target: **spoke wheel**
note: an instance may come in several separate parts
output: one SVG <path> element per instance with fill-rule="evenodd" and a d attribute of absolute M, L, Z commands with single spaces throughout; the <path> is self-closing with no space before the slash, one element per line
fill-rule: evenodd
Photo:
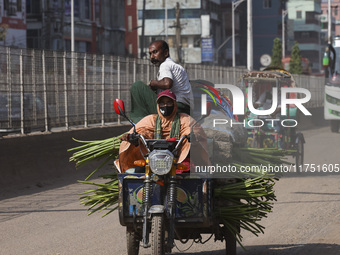
<path fill-rule="evenodd" d="M 130 255 L 138 255 L 139 253 L 139 245 L 140 241 L 139 241 L 137 233 L 133 231 L 128 231 L 127 229 L 126 233 L 127 245 L 127 254 Z"/>
<path fill-rule="evenodd" d="M 151 241 L 152 255 L 161 255 L 165 254 L 165 250 L 164 229 L 164 219 L 163 215 L 154 215 L 152 218 Z"/>

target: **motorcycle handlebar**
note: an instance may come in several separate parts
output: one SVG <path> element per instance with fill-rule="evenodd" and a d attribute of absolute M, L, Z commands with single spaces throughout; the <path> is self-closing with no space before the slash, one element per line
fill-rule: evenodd
<path fill-rule="evenodd" d="M 136 144 L 136 140 L 138 141 L 140 140 L 146 148 L 148 151 L 149 154 L 151 152 L 147 144 L 147 139 L 144 138 L 144 136 L 135 132 L 131 134 L 130 133 L 129 140 L 130 143 L 135 145 Z M 185 135 L 183 136 L 179 139 L 177 144 L 175 148 L 172 152 L 174 154 L 181 146 L 185 139 L 188 139 L 189 143 L 190 141 L 190 133 L 189 135 Z"/>

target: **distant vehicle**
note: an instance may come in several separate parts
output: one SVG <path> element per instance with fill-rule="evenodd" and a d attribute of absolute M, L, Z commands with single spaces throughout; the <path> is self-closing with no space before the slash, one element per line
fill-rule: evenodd
<path fill-rule="evenodd" d="M 280 113 L 275 116 L 267 115 L 256 115 L 250 112 L 247 97 L 246 104 L 246 117 L 245 121 L 248 132 L 247 146 L 253 148 L 271 148 L 288 150 L 292 150 L 296 151 L 292 155 L 295 159 L 296 166 L 303 166 L 304 158 L 304 146 L 305 140 L 303 134 L 297 131 L 295 125 L 291 125 L 297 120 L 297 107 L 294 105 L 287 105 L 286 115 L 282 116 Z M 296 83 L 292 75 L 283 69 L 269 68 L 263 71 L 252 71 L 244 74 L 241 81 L 241 85 L 247 92 L 250 87 L 253 91 L 253 101 L 259 100 L 259 99 L 263 93 L 265 96 L 265 100 L 258 110 L 269 109 L 272 105 L 272 100 L 273 96 L 271 92 L 274 86 L 280 91 L 283 88 L 292 87 L 296 87 Z M 280 122 L 286 119 L 291 126 L 283 127 Z M 288 98 L 292 99 L 297 98 L 297 93 L 289 93 Z M 274 123 L 273 119 L 280 120 Z"/>
<path fill-rule="evenodd" d="M 21 133 L 21 122 L 23 119 L 24 133 L 28 133 L 34 130 L 45 131 L 44 122 L 44 105 L 43 101 L 40 97 L 34 96 L 30 93 L 25 93 L 23 97 L 23 116 L 21 113 L 21 93 L 14 93 L 8 94 L 2 93 L 0 96 L 0 136 L 6 135 L 12 133 Z"/>
<path fill-rule="evenodd" d="M 331 132 L 339 132 L 340 120 L 340 58 L 339 60 L 340 52 L 340 37 L 335 37 L 332 45 L 328 45 L 325 52 L 323 60 L 323 65 L 325 69 L 325 76 L 326 80 L 325 89 L 324 113 L 324 117 L 326 120 L 330 120 L 331 128 Z"/>

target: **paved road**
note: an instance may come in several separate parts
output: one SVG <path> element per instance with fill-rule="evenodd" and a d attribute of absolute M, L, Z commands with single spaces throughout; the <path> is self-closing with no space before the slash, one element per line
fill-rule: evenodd
<path fill-rule="evenodd" d="M 67 179 L 58 179 L 5 194 L 1 194 L 0 213 L 0 254 L 12 255 L 49 255 L 126 254 L 125 229 L 119 225 L 117 213 L 102 218 L 100 214 L 87 216 L 86 208 L 79 204 L 78 193 L 87 189 L 85 185 L 74 183 L 79 176 L 72 176 Z M 278 200 L 274 205 L 274 209 L 262 223 L 266 228 L 264 234 L 257 237 L 243 231 L 243 239 L 246 251 L 239 247 L 238 252 L 242 255 L 277 255 L 296 254 L 317 255 L 324 254 L 331 255 L 340 254 L 340 174 L 320 173 L 309 173 L 298 176 L 294 175 L 283 178 L 278 181 L 275 188 Z M 340 134 L 331 134 L 328 127 L 303 132 L 306 138 L 305 151 L 305 164 L 340 164 Z M 189 254 L 214 255 L 223 254 L 224 243 L 211 241 L 204 245 L 194 244 L 190 250 L 182 253 L 175 249 L 176 254 Z M 183 245 L 177 244 L 182 251 L 191 244 Z M 139 254 L 150 254 L 150 250 L 142 250 Z"/>

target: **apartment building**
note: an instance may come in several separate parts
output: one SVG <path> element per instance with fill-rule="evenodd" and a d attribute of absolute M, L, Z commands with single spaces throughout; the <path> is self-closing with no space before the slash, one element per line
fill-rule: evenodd
<path fill-rule="evenodd" d="M 5 46 L 21 48 L 26 48 L 26 0 L 11 0 L 13 1 L 0 0 L 0 45 Z"/>
<path fill-rule="evenodd" d="M 124 42 L 124 35 L 125 31 L 124 18 L 124 0 L 118 0 L 114 1 L 106 0 L 74 0 L 74 27 L 75 51 L 80 52 L 87 52 L 120 55 L 125 55 Z M 26 0 L 27 28 L 27 48 L 59 50 L 71 50 L 71 0 Z"/>
<path fill-rule="evenodd" d="M 312 72 L 316 73 L 320 72 L 321 68 L 321 60 L 324 42 L 322 40 L 321 25 L 320 21 L 321 7 L 321 0 L 291 0 L 287 3 L 288 19 L 288 40 L 287 42 L 289 51 L 293 45 L 295 41 L 299 43 L 299 47 L 300 51 L 302 57 L 307 58 L 309 61 Z"/>
<path fill-rule="evenodd" d="M 214 62 L 214 54 L 213 49 L 220 45 L 222 40 L 221 35 L 221 0 L 188 0 L 184 1 L 172 0 L 163 1 L 163 0 L 154 1 L 144 0 L 137 0 L 138 20 L 139 52 L 144 58 L 150 42 L 159 39 L 167 40 L 169 44 L 171 57 L 179 62 L 192 63 L 202 63 L 202 50 L 201 46 L 202 38 L 204 38 L 206 43 L 203 49 L 203 60 L 210 63 Z"/>

